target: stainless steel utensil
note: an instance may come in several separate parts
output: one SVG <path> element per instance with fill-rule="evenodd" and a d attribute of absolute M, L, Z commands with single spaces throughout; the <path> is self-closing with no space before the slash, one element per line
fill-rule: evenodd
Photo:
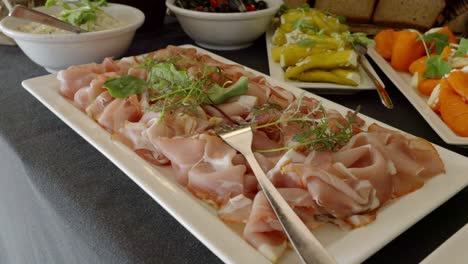
<path fill-rule="evenodd" d="M 242 0 L 230 0 L 229 3 L 230 7 L 234 9 L 238 9 L 240 13 L 241 12 L 246 12 L 247 10 L 247 9 Z"/>
<path fill-rule="evenodd" d="M 359 63 L 370 78 L 374 83 L 376 86 L 377 91 L 383 105 L 389 109 L 393 109 L 394 106 L 392 101 L 387 92 L 385 89 L 385 85 L 384 84 L 375 71 L 370 63 L 365 56 L 367 52 L 367 48 L 365 45 L 361 44 L 355 44 L 354 47 L 355 51 L 357 52 L 359 56 L 358 59 Z"/>
<path fill-rule="evenodd" d="M 332 256 L 330 256 L 326 250 L 290 207 L 267 177 L 258 163 L 252 151 L 251 147 L 253 135 L 250 125 L 233 125 L 231 126 L 224 126 L 217 130 L 217 133 L 224 141 L 244 155 L 256 177 L 266 197 L 278 218 L 283 228 L 294 248 L 301 258 L 304 263 L 325 264 L 336 263 Z"/>
<path fill-rule="evenodd" d="M 57 28 L 76 33 L 83 33 L 87 32 L 87 31 L 78 27 L 65 22 L 47 14 L 19 5 L 15 5 L 9 14 L 9 16 L 15 17 L 54 27 Z"/>

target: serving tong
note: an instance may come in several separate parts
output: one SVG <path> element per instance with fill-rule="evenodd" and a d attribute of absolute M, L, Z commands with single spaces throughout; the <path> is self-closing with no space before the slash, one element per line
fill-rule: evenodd
<path fill-rule="evenodd" d="M 389 109 L 393 109 L 394 105 L 385 88 L 384 84 L 375 71 L 370 63 L 365 56 L 367 53 L 367 47 L 363 44 L 354 44 L 354 49 L 358 54 L 358 61 L 366 73 L 373 82 L 375 84 L 378 94 L 383 105 Z"/>
<path fill-rule="evenodd" d="M 242 154 L 246 159 L 258 181 L 264 194 L 271 206 L 291 243 L 303 262 L 309 264 L 331 264 L 336 262 L 306 226 L 283 198 L 272 183 L 266 176 L 256 159 L 251 148 L 253 137 L 252 130 L 250 124 L 231 124 L 221 126 L 214 131 L 228 144 Z"/>
<path fill-rule="evenodd" d="M 229 0 L 229 4 L 233 9 L 237 9 L 241 12 L 246 12 L 247 10 L 247 9 L 242 0 Z"/>
<path fill-rule="evenodd" d="M 42 24 L 50 26 L 64 30 L 76 33 L 84 33 L 88 31 L 63 21 L 47 14 L 21 5 L 16 5 L 10 10 L 9 16 L 15 17 Z"/>

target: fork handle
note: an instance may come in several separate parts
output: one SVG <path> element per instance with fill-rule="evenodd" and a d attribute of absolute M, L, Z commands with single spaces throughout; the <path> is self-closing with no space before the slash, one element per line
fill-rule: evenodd
<path fill-rule="evenodd" d="M 251 150 L 249 153 L 242 153 L 245 157 L 250 165 L 252 170 L 256 176 L 259 183 L 266 197 L 279 220 L 293 246 L 303 262 L 309 264 L 325 264 L 336 263 L 336 261 L 330 256 L 326 250 L 287 203 L 280 194 L 275 187 L 267 177 L 258 163 Z"/>
<path fill-rule="evenodd" d="M 362 67 L 371 80 L 372 80 L 376 87 L 377 92 L 381 101 L 383 105 L 389 109 L 393 109 L 394 107 L 393 103 L 385 88 L 385 87 L 380 79 L 378 79 L 377 74 L 373 69 L 370 63 L 365 56 L 366 55 L 359 55 L 359 61 Z"/>

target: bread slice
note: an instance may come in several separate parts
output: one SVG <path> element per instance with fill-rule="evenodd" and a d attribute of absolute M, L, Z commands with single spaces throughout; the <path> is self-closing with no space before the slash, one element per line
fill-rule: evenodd
<path fill-rule="evenodd" d="M 415 28 L 425 30 L 431 28 L 446 5 L 445 0 L 380 0 L 373 15 L 373 22 L 379 25 L 401 27 Z"/>
<path fill-rule="evenodd" d="M 388 27 L 375 25 L 373 24 L 351 24 L 353 23 L 349 24 L 348 23 L 349 29 L 352 32 L 362 32 L 367 34 L 368 35 L 375 35 L 379 33 L 381 31 L 390 28 Z"/>
<path fill-rule="evenodd" d="M 345 16 L 348 22 L 363 23 L 370 22 L 371 20 L 375 5 L 377 1 L 375 0 L 316 0 L 314 7 L 324 11 L 326 11 L 336 15 Z"/>

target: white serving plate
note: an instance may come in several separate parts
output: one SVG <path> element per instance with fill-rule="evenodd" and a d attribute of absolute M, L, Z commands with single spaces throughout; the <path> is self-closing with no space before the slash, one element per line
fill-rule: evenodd
<path fill-rule="evenodd" d="M 446 143 L 455 145 L 468 146 L 468 137 L 461 137 L 454 133 L 443 121 L 440 116 L 435 113 L 429 106 L 427 102 L 428 97 L 421 94 L 415 89 L 410 86 L 412 76 L 408 73 L 400 72 L 395 71 L 389 62 L 387 62 L 372 46 L 368 50 L 368 54 L 381 69 L 410 102 L 441 138 Z"/>
<path fill-rule="evenodd" d="M 225 224 L 218 218 L 214 209 L 196 198 L 175 181 L 170 168 L 154 166 L 144 160 L 123 144 L 112 140 L 111 135 L 85 114 L 73 105 L 71 101 L 61 96 L 58 91 L 60 85 L 53 74 L 22 81 L 24 88 L 109 159 L 192 233 L 223 261 L 227 263 L 267 263 L 269 261 L 242 239 L 239 226 Z M 328 223 L 313 232 L 339 263 L 358 263 L 363 261 L 444 202 L 468 185 L 468 178 L 465 173 L 468 169 L 468 158 L 440 147 L 436 146 L 446 166 L 446 175 L 440 175 L 429 180 L 423 188 L 390 203 L 380 210 L 376 221 L 367 226 L 349 231 L 344 231 Z M 256 74 L 265 76 L 271 84 L 281 86 L 300 96 L 304 91 L 283 82 L 277 81 L 259 72 L 246 68 Z M 290 249 L 278 263 L 300 263 L 299 257 Z M 336 109 L 344 114 L 349 109 L 317 96 L 304 92 L 323 101 L 324 106 Z M 225 63 L 235 63 L 207 51 L 197 48 L 197 50 Z M 386 126 L 378 121 L 362 115 L 363 119 L 369 124 L 373 122 Z M 189 44 L 181 47 L 194 47 Z"/>
<path fill-rule="evenodd" d="M 360 91 L 367 90 L 375 90 L 376 88 L 372 81 L 360 66 L 359 69 L 359 73 L 361 77 L 361 81 L 360 85 L 356 86 L 352 86 L 342 85 L 331 83 L 309 82 L 304 82 L 289 80 L 285 79 L 284 75 L 284 71 L 279 63 L 275 62 L 272 57 L 272 45 L 271 41 L 273 34 L 273 30 L 269 29 L 266 34 L 266 41 L 268 60 L 270 76 L 276 79 L 295 86 L 309 90 L 315 93 L 328 94 L 352 94 Z"/>

